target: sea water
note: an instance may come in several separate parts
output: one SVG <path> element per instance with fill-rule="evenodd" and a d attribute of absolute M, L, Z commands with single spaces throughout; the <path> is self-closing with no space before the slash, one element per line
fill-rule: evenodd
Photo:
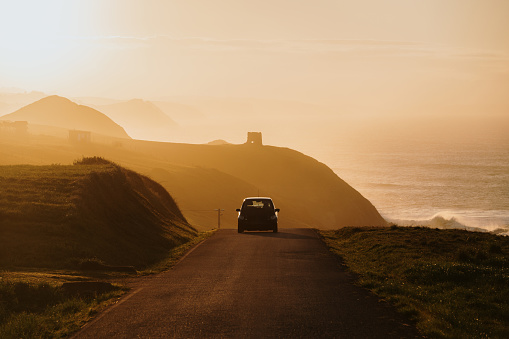
<path fill-rule="evenodd" d="M 320 154 L 321 159 L 340 177 L 356 189 L 373 204 L 387 221 L 403 226 L 420 225 L 438 228 L 457 228 L 481 231 L 487 231 L 509 235 L 509 141 L 484 139 L 452 141 L 405 141 L 394 139 L 367 141 L 353 148 L 348 141 L 341 139 L 327 151 Z"/>

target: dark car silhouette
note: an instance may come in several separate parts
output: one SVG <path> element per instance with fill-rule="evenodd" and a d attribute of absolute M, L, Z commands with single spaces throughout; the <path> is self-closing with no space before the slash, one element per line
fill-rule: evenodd
<path fill-rule="evenodd" d="M 278 214 L 280 209 L 274 207 L 274 204 L 271 198 L 265 197 L 252 197 L 248 198 L 245 198 L 241 208 L 235 210 L 239 212 L 238 219 L 238 232 L 242 233 L 246 230 L 271 230 L 275 233 L 278 232 Z"/>

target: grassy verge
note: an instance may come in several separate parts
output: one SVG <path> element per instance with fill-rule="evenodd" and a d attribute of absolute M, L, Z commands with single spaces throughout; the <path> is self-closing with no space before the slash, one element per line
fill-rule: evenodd
<path fill-rule="evenodd" d="M 63 270 L 53 270 L 34 269 L 22 271 L 18 270 L 0 272 L 0 338 L 62 338 L 74 333 L 99 312 L 120 299 L 129 289 L 118 284 L 113 284 L 113 290 L 108 292 L 82 295 L 70 295 L 62 289 L 62 284 L 69 282 L 94 281 L 121 281 L 125 278 L 135 278 L 136 275 L 114 272 L 87 273 Z M 138 276 L 158 273 L 170 269 L 190 249 L 213 234 L 213 230 L 200 233 L 189 241 L 170 250 L 167 257 L 142 271 L 138 272 Z"/>
<path fill-rule="evenodd" d="M 432 338 L 509 338 L 509 237 L 503 237 L 485 233 L 479 233 L 456 230 L 443 230 L 424 228 L 393 227 L 387 228 L 345 228 L 334 231 L 321 231 L 322 238 L 330 248 L 350 270 L 359 275 L 359 283 L 397 306 L 399 310 L 414 319 L 420 331 L 425 335 Z"/>
<path fill-rule="evenodd" d="M 139 273 L 143 275 L 154 274 L 162 272 L 169 269 L 175 265 L 190 249 L 214 234 L 216 230 L 211 230 L 198 233 L 198 235 L 186 243 L 172 249 L 168 257 L 150 266 L 144 270 L 139 272 Z"/>
<path fill-rule="evenodd" d="M 2 272 L 2 278 L 0 282 L 0 338 L 59 338 L 64 337 L 76 331 L 102 309 L 112 303 L 126 291 L 119 286 L 115 286 L 113 291 L 96 295 L 80 296 L 67 294 L 61 287 L 62 281 L 89 280 L 89 277 L 77 275 L 69 275 L 56 273 L 18 272 Z"/>

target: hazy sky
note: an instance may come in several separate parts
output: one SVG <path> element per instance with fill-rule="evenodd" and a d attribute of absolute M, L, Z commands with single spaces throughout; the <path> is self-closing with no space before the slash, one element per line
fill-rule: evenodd
<path fill-rule="evenodd" d="M 483 106 L 485 111 L 501 114 L 509 109 L 509 0 L 320 0 L 312 1 L 290 0 L 245 1 L 233 0 L 174 0 L 166 1 L 144 0 L 28 1 L 18 0 L 0 2 L 0 88 L 14 87 L 70 96 L 97 96 L 123 98 L 141 97 L 202 96 L 281 98 L 336 105 L 347 110 L 374 109 L 396 113 L 410 109 L 423 111 L 467 107 L 475 113 Z"/>

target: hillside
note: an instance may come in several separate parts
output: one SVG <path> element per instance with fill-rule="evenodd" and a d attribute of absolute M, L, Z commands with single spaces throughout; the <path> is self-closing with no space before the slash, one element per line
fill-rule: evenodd
<path fill-rule="evenodd" d="M 247 196 L 269 196 L 273 198 L 277 207 L 281 208 L 281 227 L 305 227 L 330 228 L 348 226 L 386 225 L 386 223 L 372 204 L 359 193 L 336 175 L 330 168 L 310 157 L 291 149 L 268 146 L 234 145 L 199 145 L 137 142 L 137 148 L 145 154 L 171 159 L 172 162 L 198 169 L 210 168 L 230 176 L 230 182 L 217 182 L 212 178 L 204 182 L 200 180 L 185 180 L 174 172 L 160 172 L 150 174 L 158 182 L 179 181 L 179 186 L 172 187 L 174 195 L 190 210 L 198 209 L 197 205 L 189 205 L 178 197 L 185 192 L 178 189 L 180 185 L 186 185 L 186 194 L 195 193 L 198 205 L 207 209 L 223 208 L 227 211 L 233 211 L 240 206 L 243 198 Z M 232 227 L 236 225 L 236 213 L 225 212 L 224 220 Z M 253 188 L 244 185 L 242 190 L 234 188 L 242 187 L 232 179 L 234 178 L 248 184 Z M 201 200 L 205 195 L 209 198 Z"/>
<path fill-rule="evenodd" d="M 110 265 L 134 266 L 139 269 L 151 264 L 166 256 L 170 249 L 187 241 L 197 233 L 190 226 L 173 199 L 163 187 L 149 178 L 111 163 L 88 158 L 74 165 L 32 166 L 28 165 L 0 166 L 0 252 L 0 267 L 39 267 L 58 268 L 73 267 L 77 262 L 88 259 L 100 260 Z"/>
<path fill-rule="evenodd" d="M 63 128 L 89 131 L 103 135 L 121 138 L 130 138 L 123 128 L 117 124 L 104 114 L 87 106 L 79 105 L 65 98 L 54 95 L 46 97 L 21 108 L 14 112 L 0 117 L 0 120 L 23 121 L 27 121 L 31 124 L 45 125 Z"/>
<path fill-rule="evenodd" d="M 150 101 L 146 101 L 139 99 L 133 99 L 133 100 L 105 105 L 96 106 L 96 108 L 108 116 L 113 120 L 125 128 L 129 135 L 136 139 L 168 140 L 171 136 L 171 131 L 177 127 L 176 123 L 158 107 Z"/>
<path fill-rule="evenodd" d="M 30 163 L 35 164 L 69 163 L 81 156 L 102 156 L 150 177 L 163 185 L 178 202 L 183 213 L 191 224 L 201 230 L 217 227 L 217 208 L 225 209 L 221 218 L 222 227 L 235 228 L 237 215 L 235 209 L 240 207 L 243 198 L 256 195 L 271 196 L 280 209 L 280 227 L 313 227 L 327 229 L 348 226 L 383 225 L 387 224 L 372 204 L 353 188 L 343 181 L 327 166 L 299 152 L 286 148 L 267 146 L 233 145 L 197 145 L 127 140 L 119 147 L 94 143 L 87 145 L 74 145 L 64 141 L 39 139 L 25 140 L 2 140 L 0 135 L 2 153 L 0 164 Z"/>

